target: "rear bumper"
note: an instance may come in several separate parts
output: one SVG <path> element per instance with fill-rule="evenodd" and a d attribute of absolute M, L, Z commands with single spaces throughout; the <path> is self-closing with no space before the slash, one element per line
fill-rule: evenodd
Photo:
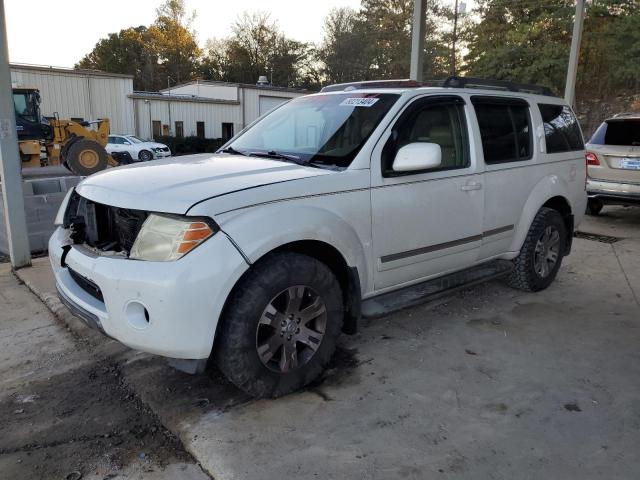
<path fill-rule="evenodd" d="M 625 183 L 605 181 L 601 180 L 587 179 L 587 191 L 589 199 L 598 199 L 610 203 L 627 203 L 640 204 L 640 184 L 632 183 Z"/>

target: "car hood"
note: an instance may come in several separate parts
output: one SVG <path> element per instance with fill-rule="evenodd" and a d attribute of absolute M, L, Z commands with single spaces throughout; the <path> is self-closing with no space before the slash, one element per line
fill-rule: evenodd
<path fill-rule="evenodd" d="M 145 145 L 146 147 L 153 148 L 166 148 L 167 146 L 167 145 L 155 142 L 146 142 Z"/>
<path fill-rule="evenodd" d="M 80 195 L 95 202 L 117 207 L 167 213 L 184 214 L 196 203 L 230 193 L 253 189 L 276 183 L 329 174 L 330 171 L 268 159 L 227 154 L 199 154 L 152 162 L 111 168 L 88 177 L 78 185 L 77 190 Z"/>

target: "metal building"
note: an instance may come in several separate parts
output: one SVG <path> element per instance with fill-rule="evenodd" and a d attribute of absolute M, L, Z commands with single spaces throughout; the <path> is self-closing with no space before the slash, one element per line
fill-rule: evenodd
<path fill-rule="evenodd" d="M 128 96 L 134 101 L 135 126 L 137 135 L 144 138 L 156 137 L 162 135 L 187 136 L 199 136 L 209 138 L 229 138 L 263 114 L 284 102 L 309 92 L 285 88 L 198 80 L 163 90 L 157 93 L 143 92 L 134 92 Z"/>
<path fill-rule="evenodd" d="M 81 70 L 18 64 L 11 64 L 10 68 L 12 84 L 16 87 L 34 87 L 40 90 L 42 100 L 41 109 L 44 116 L 53 116 L 55 112 L 62 118 L 82 120 L 110 119 L 112 133 L 135 134 L 143 138 L 150 138 L 162 135 L 189 136 L 199 136 L 207 138 L 229 138 L 260 116 L 283 102 L 307 92 L 298 90 L 260 85 L 235 84 L 222 82 L 194 81 L 157 92 L 134 92 L 132 76 L 89 70 Z"/>
<path fill-rule="evenodd" d="M 132 132 L 134 128 L 133 103 L 128 97 L 133 91 L 133 77 L 129 75 L 114 74 L 102 72 L 16 64 L 10 64 L 12 86 L 17 87 L 34 87 L 39 89 L 42 98 L 41 109 L 44 116 L 53 116 L 55 112 L 62 118 L 85 120 L 95 120 L 101 118 L 109 118 L 111 122 L 111 129 L 115 131 Z"/>

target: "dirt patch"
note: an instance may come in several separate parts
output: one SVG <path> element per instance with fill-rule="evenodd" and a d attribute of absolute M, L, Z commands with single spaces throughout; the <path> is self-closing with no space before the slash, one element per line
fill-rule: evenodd
<path fill-rule="evenodd" d="M 157 417 L 134 394 L 123 381 L 119 368 L 115 363 L 105 360 L 39 381 L 26 384 L 18 392 L 0 400 L 0 423 L 4 432 L 0 439 L 0 469 L 7 478 L 18 478 L 25 480 L 48 478 L 74 478 L 78 473 L 84 478 L 115 478 L 124 467 L 136 464 L 139 472 L 150 472 L 176 462 L 194 462 L 176 438 L 162 426 Z"/>

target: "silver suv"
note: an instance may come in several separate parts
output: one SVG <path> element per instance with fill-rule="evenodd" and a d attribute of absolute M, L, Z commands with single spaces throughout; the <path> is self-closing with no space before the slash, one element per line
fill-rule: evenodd
<path fill-rule="evenodd" d="M 586 157 L 588 169 L 587 191 L 589 196 L 587 213 L 593 215 L 599 214 L 605 204 L 640 204 L 640 113 L 623 113 L 604 121 L 596 131 L 586 146 Z"/>

